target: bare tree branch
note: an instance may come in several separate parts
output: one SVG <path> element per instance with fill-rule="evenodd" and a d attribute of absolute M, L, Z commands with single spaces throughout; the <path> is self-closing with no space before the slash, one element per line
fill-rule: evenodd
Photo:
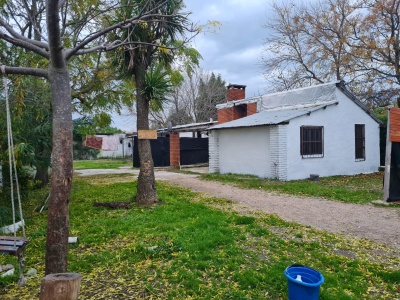
<path fill-rule="evenodd" d="M 49 50 L 49 47 L 47 43 L 42 42 L 31 39 L 29 39 L 18 33 L 6 22 L 1 17 L 0 19 L 0 26 L 4 27 L 7 32 L 15 39 L 21 41 L 21 43 L 31 44 L 39 49 Z M 34 50 L 29 48 L 28 50 L 30 50 L 34 51 Z M 0 33 L 5 36 L 7 36 L 3 33 Z M 42 50 L 45 54 L 46 52 Z"/>
<path fill-rule="evenodd" d="M 13 67 L 5 66 L 4 68 L 5 74 L 9 74 L 28 75 L 37 77 L 48 78 L 48 74 L 47 70 L 35 68 L 17 67 Z"/>

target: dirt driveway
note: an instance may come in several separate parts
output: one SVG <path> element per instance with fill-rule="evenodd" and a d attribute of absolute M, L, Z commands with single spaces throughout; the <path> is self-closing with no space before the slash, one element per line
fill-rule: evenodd
<path fill-rule="evenodd" d="M 336 233 L 340 233 L 354 237 L 368 239 L 389 246 L 400 253 L 400 207 L 378 207 L 371 205 L 364 205 L 350 204 L 316 198 L 289 196 L 258 190 L 244 190 L 233 186 L 212 181 L 203 181 L 199 179 L 198 175 L 169 172 L 165 170 L 156 170 L 156 179 L 161 180 L 197 191 L 210 196 L 228 199 L 250 208 L 277 215 L 285 220 Z M 136 175 L 138 171 L 130 169 L 120 169 L 116 170 L 78 170 L 81 176 L 115 173 L 131 173 Z M 195 171 L 205 172 L 206 169 L 196 169 Z"/>

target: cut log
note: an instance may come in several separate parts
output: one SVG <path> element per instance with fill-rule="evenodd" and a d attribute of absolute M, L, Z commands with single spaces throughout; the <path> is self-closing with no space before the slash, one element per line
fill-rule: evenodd
<path fill-rule="evenodd" d="M 78 299 L 81 281 L 82 275 L 75 273 L 58 273 L 54 274 L 48 274 L 43 278 L 41 283 L 40 300 L 76 300 Z"/>

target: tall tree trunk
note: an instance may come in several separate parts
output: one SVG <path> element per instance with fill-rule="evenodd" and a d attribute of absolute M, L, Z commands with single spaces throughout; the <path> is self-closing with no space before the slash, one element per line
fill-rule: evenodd
<path fill-rule="evenodd" d="M 47 185 L 49 181 L 48 166 L 44 167 L 40 165 L 36 167 L 35 181 L 40 181 L 41 183 L 41 187 L 43 187 Z"/>
<path fill-rule="evenodd" d="M 51 190 L 49 202 L 46 244 L 45 269 L 45 274 L 59 273 L 63 273 L 67 272 L 68 245 L 69 225 L 69 202 L 72 179 L 72 107 L 69 73 L 61 38 L 59 7 L 59 0 L 46 0 L 46 17 L 50 57 L 49 74 L 52 96 L 52 127 L 53 133 Z"/>
<path fill-rule="evenodd" d="M 66 66 L 60 69 L 50 68 L 49 73 L 52 94 L 53 124 L 52 168 L 51 185 L 51 190 L 49 203 L 46 245 L 45 270 L 46 274 L 67 272 L 68 243 L 69 227 L 69 202 L 72 178 L 72 115 L 71 96 L 68 71 Z"/>
<path fill-rule="evenodd" d="M 136 201 L 138 205 L 151 205 L 158 202 L 154 171 L 154 165 L 152 157 L 151 149 L 149 140 L 138 139 L 138 148 L 140 164 L 140 170 L 138 178 Z M 145 67 L 142 65 L 136 68 L 135 74 L 136 92 L 137 116 L 137 130 L 149 130 L 149 101 L 142 95 L 145 70 Z"/>

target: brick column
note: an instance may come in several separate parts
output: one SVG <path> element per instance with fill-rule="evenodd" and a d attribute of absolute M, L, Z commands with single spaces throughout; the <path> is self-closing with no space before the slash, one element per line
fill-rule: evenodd
<path fill-rule="evenodd" d="M 218 173 L 219 171 L 219 134 L 218 130 L 211 130 L 213 131 L 209 131 L 209 172 L 212 173 Z"/>
<path fill-rule="evenodd" d="M 287 125 L 276 125 L 274 126 L 270 126 L 270 142 L 271 164 L 271 177 L 283 181 L 287 181 L 287 167 L 288 169 L 287 162 Z"/>
<path fill-rule="evenodd" d="M 245 90 L 246 86 L 245 85 L 229 84 L 227 87 L 227 101 L 232 101 L 245 99 Z"/>
<path fill-rule="evenodd" d="M 173 132 L 174 133 L 170 133 L 170 165 L 171 167 L 179 169 L 180 167 L 180 138 L 179 133 Z"/>

